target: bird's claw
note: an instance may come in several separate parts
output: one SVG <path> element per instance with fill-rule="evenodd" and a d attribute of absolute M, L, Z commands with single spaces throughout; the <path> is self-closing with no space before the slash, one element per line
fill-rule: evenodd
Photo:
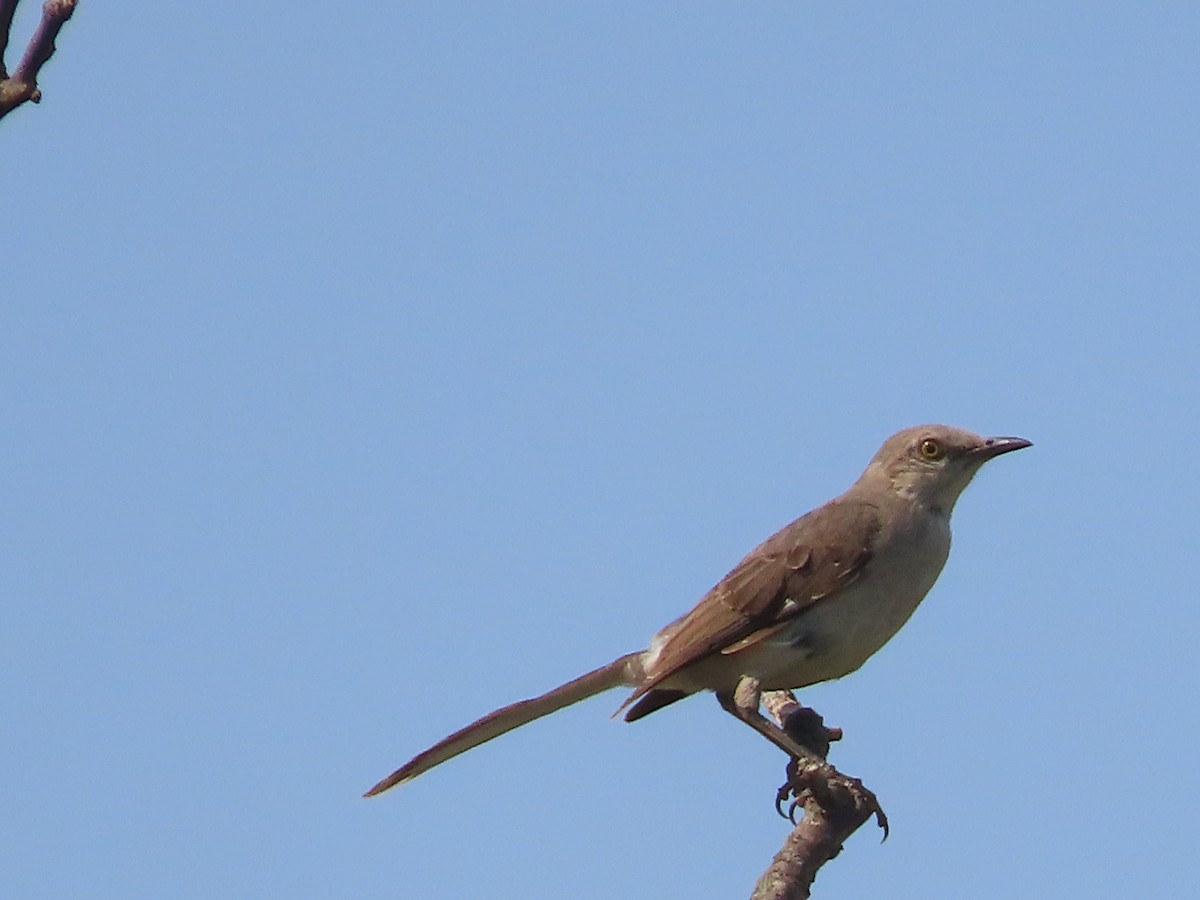
<path fill-rule="evenodd" d="M 778 789 L 775 804 L 776 811 L 779 816 L 789 820 L 794 826 L 796 823 L 795 814 L 795 810 L 799 803 L 799 799 L 792 799 L 785 814 L 782 807 L 784 802 L 788 800 L 792 793 L 792 788 L 790 782 L 787 782 Z"/>
<path fill-rule="evenodd" d="M 866 817 L 873 816 L 883 832 L 882 840 L 886 840 L 890 833 L 889 822 L 876 795 L 858 779 L 841 773 L 825 761 L 793 759 L 787 766 L 788 781 L 778 789 L 775 804 L 777 813 L 790 821 L 793 825 L 797 824 L 797 810 L 803 811 L 810 801 L 826 811 L 835 808 L 851 808 Z M 783 807 L 785 801 L 789 802 L 785 813 Z"/>

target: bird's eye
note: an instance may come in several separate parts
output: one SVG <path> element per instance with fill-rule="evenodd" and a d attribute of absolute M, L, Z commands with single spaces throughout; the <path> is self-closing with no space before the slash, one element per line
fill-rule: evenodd
<path fill-rule="evenodd" d="M 937 440 L 930 438 L 926 438 L 920 442 L 919 447 L 920 454 L 925 460 L 934 461 L 940 459 L 943 455 L 943 449 L 941 445 Z"/>

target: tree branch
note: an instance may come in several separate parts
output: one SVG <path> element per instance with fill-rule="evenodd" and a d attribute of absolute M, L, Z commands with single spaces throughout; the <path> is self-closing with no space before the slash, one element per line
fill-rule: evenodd
<path fill-rule="evenodd" d="M 7 71 L 4 65 L 4 59 L 10 35 L 11 26 L 18 0 L 0 0 L 0 80 L 7 79 Z"/>
<path fill-rule="evenodd" d="M 27 101 L 37 103 L 42 97 L 36 82 L 42 66 L 50 59 L 56 49 L 55 40 L 64 23 L 72 17 L 78 0 L 46 0 L 43 6 L 41 19 L 18 66 L 10 78 L 4 60 L 4 55 L 7 49 L 12 21 L 19 0 L 0 0 L 0 118 Z"/>
<path fill-rule="evenodd" d="M 777 795 L 777 807 L 783 815 L 782 804 L 790 800 L 786 816 L 797 824 L 756 885 L 750 900 L 806 900 L 810 895 L 811 886 L 820 867 L 839 853 L 845 840 L 873 815 L 887 838 L 888 823 L 875 795 L 857 779 L 842 774 L 825 760 L 830 743 L 842 737 L 840 729 L 826 728 L 820 716 L 798 703 L 790 690 L 764 693 L 763 704 L 776 721 L 803 745 L 814 750 L 811 756 L 790 761 L 787 768 L 788 780 Z M 802 812 L 798 822 L 796 812 Z"/>

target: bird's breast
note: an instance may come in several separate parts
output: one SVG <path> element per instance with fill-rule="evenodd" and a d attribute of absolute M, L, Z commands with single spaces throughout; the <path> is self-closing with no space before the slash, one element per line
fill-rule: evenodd
<path fill-rule="evenodd" d="M 755 662 L 763 671 L 753 673 L 767 689 L 795 688 L 840 677 L 856 670 L 888 641 L 911 616 L 935 582 L 948 556 L 950 541 L 949 525 L 942 516 L 930 515 L 882 541 L 861 575 L 852 583 L 804 611 L 790 626 L 776 635 Z"/>

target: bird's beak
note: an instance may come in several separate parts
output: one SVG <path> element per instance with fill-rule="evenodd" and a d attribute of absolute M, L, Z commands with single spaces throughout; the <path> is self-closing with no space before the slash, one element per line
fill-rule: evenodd
<path fill-rule="evenodd" d="M 987 439 L 975 449 L 974 454 L 985 460 L 991 459 L 1002 454 L 1032 446 L 1032 442 L 1023 438 L 1007 436 L 1005 437 L 992 437 Z"/>

